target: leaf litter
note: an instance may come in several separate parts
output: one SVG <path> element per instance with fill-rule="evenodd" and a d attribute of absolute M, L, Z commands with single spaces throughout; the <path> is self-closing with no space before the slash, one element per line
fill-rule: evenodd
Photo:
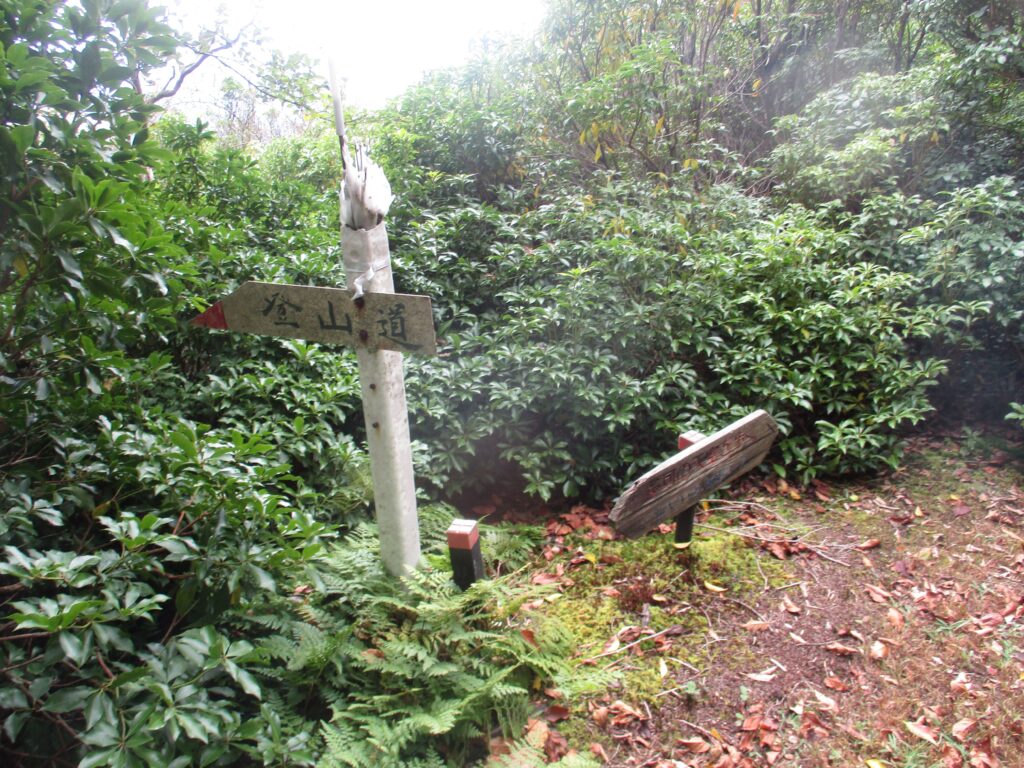
<path fill-rule="evenodd" d="M 678 623 L 660 632 L 647 625 L 651 606 L 671 611 L 676 596 L 643 589 L 643 577 L 594 586 L 596 595 L 639 609 L 639 623 L 610 630 L 604 646 L 581 655 L 580 663 L 611 663 L 657 657 L 663 689 L 654 693 L 621 686 L 582 701 L 549 703 L 542 713 L 546 746 L 558 727 L 572 736 L 544 749 L 553 758 L 575 749 L 609 766 L 724 768 L 867 766 L 878 768 L 904 765 L 908 755 L 923 754 L 927 764 L 952 768 L 1011 768 L 1024 763 L 1024 496 L 1020 462 L 963 465 L 962 457 L 943 452 L 941 439 L 918 438 L 906 467 L 870 482 L 851 485 L 816 483 L 799 489 L 778 479 L 744 481 L 732 499 L 717 504 L 714 526 L 699 516 L 695 549 L 706 534 L 735 533 L 766 557 L 786 563 L 787 582 L 734 593 L 724 575 L 691 576 L 696 593 L 682 610 L 695 610 L 707 620 L 702 645 L 685 660 L 681 643 L 693 641 Z M 611 568 L 585 546 L 590 541 L 612 541 L 605 511 L 577 507 L 547 524 L 546 567 L 533 576 L 534 582 L 571 588 L 575 569 Z M 721 524 L 723 511 L 734 515 Z"/>

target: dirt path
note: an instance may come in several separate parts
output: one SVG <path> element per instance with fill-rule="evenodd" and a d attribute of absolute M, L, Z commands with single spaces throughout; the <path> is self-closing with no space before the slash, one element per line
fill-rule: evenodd
<path fill-rule="evenodd" d="M 546 565 L 532 577 L 539 583 L 556 583 L 560 597 L 539 609 L 537 620 L 567 623 L 579 639 L 580 676 L 617 671 L 620 678 L 598 692 L 575 691 L 550 699 L 547 715 L 552 731 L 565 735 L 567 747 L 590 753 L 611 766 L 682 766 L 726 768 L 773 766 L 899 766 L 903 768 L 1024 767 L 1024 461 L 1001 451 L 965 453 L 960 442 L 932 438 L 914 442 L 904 469 L 870 481 L 797 490 L 770 480 L 741 490 L 736 499 L 712 504 L 690 551 L 673 550 L 670 536 L 656 534 L 634 542 L 610 541 L 602 512 L 580 508 L 550 523 Z"/>

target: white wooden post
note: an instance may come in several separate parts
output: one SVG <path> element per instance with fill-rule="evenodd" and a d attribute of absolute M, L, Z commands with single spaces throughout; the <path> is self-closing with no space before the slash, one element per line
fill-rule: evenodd
<path fill-rule="evenodd" d="M 382 561 L 387 571 L 393 575 L 404 575 L 408 569 L 417 567 L 420 557 L 420 542 L 402 357 L 400 352 L 381 350 L 372 351 L 359 347 L 357 351 L 363 405 L 374 490 L 374 502 L 380 535 Z M 374 255 L 374 263 L 389 265 L 376 271 L 371 279 L 361 286 L 366 293 L 395 293 L 385 226 L 382 222 L 371 230 L 354 230 L 343 225 L 342 240 L 343 252 L 360 246 Z M 348 272 L 347 288 L 353 290 L 358 273 Z"/>
<path fill-rule="evenodd" d="M 399 352 L 358 348 L 357 355 L 374 490 L 374 502 L 380 534 L 382 560 L 387 571 L 396 577 L 417 566 L 420 558 L 420 544 L 402 359 Z M 341 90 L 332 61 L 330 65 L 331 92 L 343 163 L 341 207 L 342 249 L 349 289 L 353 291 L 357 308 L 363 293 L 395 293 L 384 219 L 392 199 L 390 187 L 381 169 L 371 162 L 364 148 L 356 147 L 355 159 L 349 151 L 345 128 Z"/>

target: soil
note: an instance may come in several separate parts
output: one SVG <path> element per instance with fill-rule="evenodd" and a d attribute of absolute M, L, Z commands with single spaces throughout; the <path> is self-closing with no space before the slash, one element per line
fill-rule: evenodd
<path fill-rule="evenodd" d="M 663 671 L 657 687 L 630 688 L 628 675 L 606 693 L 552 705 L 551 730 L 569 735 L 566 746 L 610 766 L 757 768 L 764 766 L 850 766 L 923 768 L 1024 767 L 1024 455 L 1017 431 L 985 435 L 969 431 L 915 438 L 901 469 L 874 478 L 796 488 L 774 479 L 749 480 L 728 499 L 713 503 L 699 522 L 691 553 L 680 553 L 677 562 L 689 593 L 638 591 L 637 584 L 662 584 L 664 562 L 624 574 L 621 568 L 588 574 L 588 589 L 633 596 L 648 619 L 654 607 L 669 614 L 687 611 L 702 619 L 699 639 L 667 631 L 659 637 L 643 620 L 626 635 L 609 626 L 611 652 L 597 656 L 617 659 L 623 671 L 643 665 Z M 738 537 L 757 553 L 756 567 L 733 584 L 701 558 L 701 547 L 724 537 Z M 553 561 L 578 562 L 584 548 L 554 522 L 542 572 L 551 573 Z M 591 510 L 584 530 L 605 535 L 600 511 Z M 596 648 L 580 648 L 580 664 L 592 663 Z M 650 537 L 669 537 L 665 526 Z M 650 640 L 626 647 L 633 637 Z"/>

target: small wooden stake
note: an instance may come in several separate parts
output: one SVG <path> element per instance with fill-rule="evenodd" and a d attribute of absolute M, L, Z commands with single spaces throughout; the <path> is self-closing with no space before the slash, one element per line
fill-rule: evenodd
<path fill-rule="evenodd" d="M 453 579 L 460 589 L 465 590 L 476 581 L 484 577 L 484 565 L 481 552 L 477 522 L 473 520 L 457 519 L 452 522 L 446 533 L 453 572 Z"/>

